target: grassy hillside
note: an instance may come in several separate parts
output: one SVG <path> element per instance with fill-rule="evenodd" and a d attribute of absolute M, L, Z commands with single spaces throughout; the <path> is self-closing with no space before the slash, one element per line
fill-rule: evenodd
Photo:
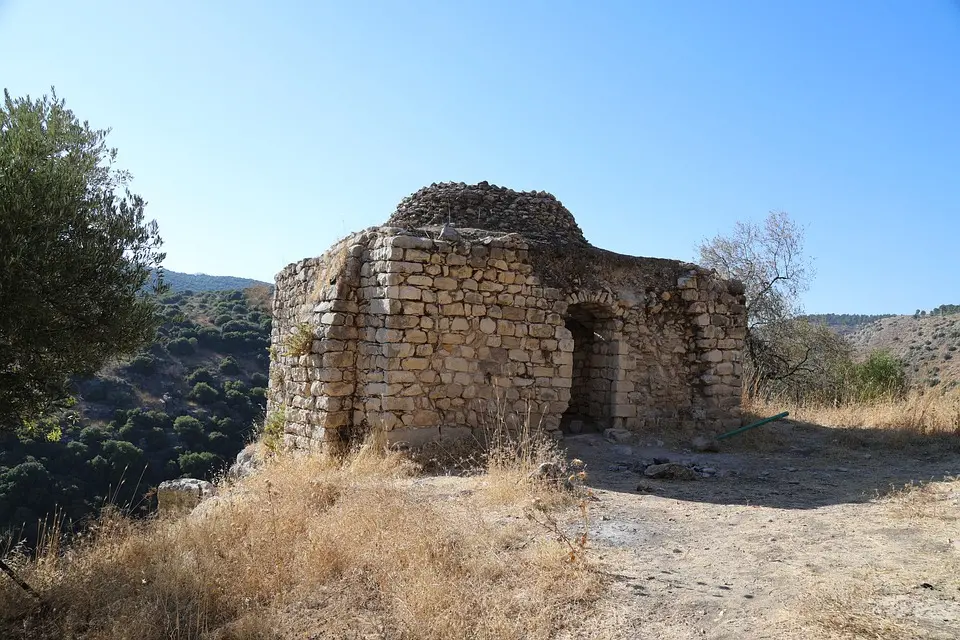
<path fill-rule="evenodd" d="M 163 274 L 164 282 L 169 285 L 172 292 L 181 292 L 188 291 L 195 292 L 241 290 L 259 286 L 272 286 L 272 284 L 252 279 L 229 276 L 216 276 L 205 274 L 188 274 L 164 269 Z"/>
<path fill-rule="evenodd" d="M 266 396 L 270 326 L 269 289 L 262 287 L 241 291 L 166 294 L 162 299 L 166 321 L 153 345 L 128 361 L 114 364 L 92 378 L 76 381 L 77 404 L 63 414 L 59 424 L 63 434 L 59 441 L 19 440 L 8 433 L 0 437 L 0 530 L 20 530 L 27 539 L 35 532 L 37 520 L 57 509 L 67 518 L 78 522 L 106 504 L 150 506 L 144 496 L 161 481 L 186 475 L 207 478 L 227 464 L 248 441 L 255 423 L 262 417 Z"/>
<path fill-rule="evenodd" d="M 913 383 L 926 387 L 953 388 L 960 383 L 960 315 L 897 316 L 884 318 L 862 327 L 848 337 L 858 353 L 868 353 L 875 350 L 887 350 L 905 362 L 908 375 Z"/>

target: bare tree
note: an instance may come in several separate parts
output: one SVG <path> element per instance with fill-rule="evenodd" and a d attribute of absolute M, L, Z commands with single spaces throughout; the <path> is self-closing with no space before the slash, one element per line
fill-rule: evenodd
<path fill-rule="evenodd" d="M 807 290 L 813 275 L 812 262 L 804 255 L 804 231 L 785 212 L 774 211 L 760 224 L 752 222 L 737 222 L 731 234 L 703 241 L 698 247 L 700 264 L 717 270 L 719 276 L 742 281 L 745 289 L 748 320 L 744 374 L 751 394 L 776 389 L 778 393 L 798 394 L 810 384 L 817 384 L 838 359 L 844 358 L 847 350 L 842 340 L 830 333 L 799 318 L 802 311 L 800 295 Z"/>
<path fill-rule="evenodd" d="M 703 241 L 698 247 L 701 264 L 718 272 L 722 277 L 739 280 L 744 284 L 747 301 L 749 327 L 754 328 L 777 323 L 802 313 L 799 296 L 808 289 L 813 272 L 810 260 L 804 256 L 803 231 L 785 212 L 775 211 L 769 214 L 762 224 L 751 222 L 737 222 L 732 234 Z"/>

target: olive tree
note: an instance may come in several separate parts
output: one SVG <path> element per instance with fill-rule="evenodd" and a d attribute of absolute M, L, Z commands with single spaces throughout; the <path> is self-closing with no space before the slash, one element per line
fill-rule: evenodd
<path fill-rule="evenodd" d="M 721 277 L 740 281 L 744 284 L 748 317 L 744 369 L 748 392 L 754 394 L 761 392 L 788 395 L 797 401 L 817 387 L 819 393 L 826 393 L 835 374 L 849 358 L 850 349 L 842 339 L 824 327 L 810 324 L 802 318 L 801 294 L 807 290 L 813 275 L 812 262 L 804 254 L 804 231 L 785 212 L 773 211 L 761 222 L 737 222 L 732 233 L 703 241 L 698 247 L 700 264 L 715 269 Z"/>
<path fill-rule="evenodd" d="M 130 174 L 115 167 L 116 151 L 105 144 L 109 130 L 94 129 L 79 120 L 54 93 L 37 99 L 12 97 L 6 90 L 0 113 L 0 429 L 18 429 L 36 423 L 39 418 L 69 397 L 71 376 L 93 373 L 114 357 L 130 354 L 151 340 L 159 323 L 152 294 L 161 287 L 159 278 L 151 278 L 164 257 L 155 221 L 144 220 L 145 200 L 129 191 Z"/>

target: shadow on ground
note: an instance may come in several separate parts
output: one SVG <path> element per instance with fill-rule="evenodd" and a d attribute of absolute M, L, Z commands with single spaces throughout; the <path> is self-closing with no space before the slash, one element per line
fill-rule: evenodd
<path fill-rule="evenodd" d="M 590 487 L 617 492 L 653 495 L 680 500 L 719 504 L 749 505 L 789 509 L 813 509 L 830 505 L 866 502 L 906 484 L 941 480 L 946 476 L 960 475 L 960 437 L 951 435 L 917 436 L 888 430 L 836 428 L 785 420 L 762 428 L 765 432 L 723 441 L 718 453 L 696 453 L 681 442 L 672 443 L 640 435 L 635 442 L 621 444 L 610 442 L 597 432 L 565 437 L 563 444 L 569 458 L 581 458 L 587 464 Z M 658 480 L 645 477 L 642 469 L 655 459 L 696 465 L 708 474 L 696 480 Z"/>

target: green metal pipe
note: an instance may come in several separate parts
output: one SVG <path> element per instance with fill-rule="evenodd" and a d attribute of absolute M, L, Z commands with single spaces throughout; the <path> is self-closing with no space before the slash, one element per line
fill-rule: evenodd
<path fill-rule="evenodd" d="M 783 412 L 774 416 L 762 419 L 758 421 L 721 435 L 716 438 L 718 440 L 722 440 L 774 421 L 782 419 L 788 416 L 790 412 Z"/>

